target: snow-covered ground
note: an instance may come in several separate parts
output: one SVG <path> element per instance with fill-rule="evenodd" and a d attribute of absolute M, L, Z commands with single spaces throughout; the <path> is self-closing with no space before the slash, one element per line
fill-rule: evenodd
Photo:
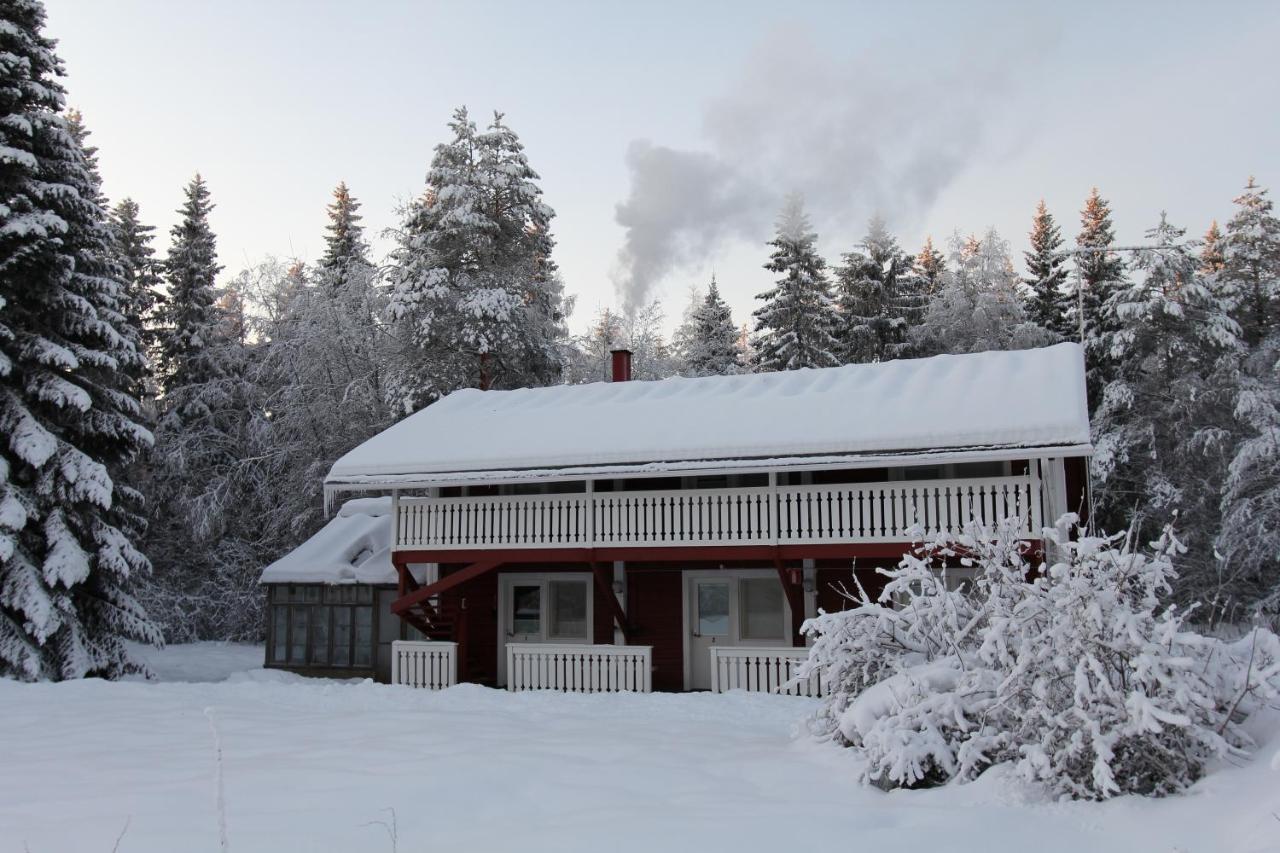
<path fill-rule="evenodd" d="M 363 683 L 322 682 L 250 668 L 262 660 L 260 647 L 201 644 L 152 654 L 149 661 L 164 683 L 86 681 L 35 685 L 0 682 L 0 853 L 108 853 L 123 829 L 119 853 L 219 850 L 213 737 L 206 709 L 211 709 L 222 742 L 228 848 L 233 851 L 393 851 L 387 828 L 394 808 L 399 851 L 700 851 L 859 850 L 880 851 L 1171 851 L 1233 853 L 1280 850 L 1280 739 L 1272 738 L 1251 763 L 1220 769 L 1183 797 L 1154 802 L 1130 798 L 1105 803 L 1046 803 L 995 772 L 970 785 L 930 791 L 883 793 L 852 782 L 851 753 L 797 735 L 797 723 L 812 706 L 810 700 L 745 694 L 574 696 L 542 693 L 510 694 L 469 685 L 435 693 Z"/>

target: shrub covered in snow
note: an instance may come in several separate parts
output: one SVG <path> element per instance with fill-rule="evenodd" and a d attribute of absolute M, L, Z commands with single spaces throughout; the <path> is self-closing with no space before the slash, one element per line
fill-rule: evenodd
<path fill-rule="evenodd" d="M 1123 536 L 1068 539 L 1052 529 L 1044 531 L 1051 560 L 1029 563 L 1013 520 L 994 530 L 973 526 L 964 535 L 928 541 L 891 571 L 882 595 L 874 601 L 859 587 L 850 595 L 852 608 L 809 619 L 803 630 L 815 639 L 803 677 L 820 670 L 830 694 L 813 722 L 818 732 L 861 751 L 864 781 L 887 786 L 908 786 L 970 780 L 995 763 L 1012 762 L 1020 775 L 1066 797 L 1101 799 L 1124 793 L 1163 795 L 1181 790 L 1199 778 L 1210 760 L 1244 752 L 1251 743 L 1240 724 L 1258 704 L 1280 695 L 1280 638 L 1261 629 L 1232 644 L 1193 633 L 1183 624 L 1187 614 L 1165 603 L 1181 546 L 1170 530 L 1144 551 Z"/>

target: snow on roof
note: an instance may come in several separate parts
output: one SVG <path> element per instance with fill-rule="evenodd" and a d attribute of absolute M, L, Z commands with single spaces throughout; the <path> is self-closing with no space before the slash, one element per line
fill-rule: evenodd
<path fill-rule="evenodd" d="M 390 557 L 391 533 L 391 497 L 352 499 L 343 504 L 336 516 L 315 534 L 292 551 L 265 568 L 259 583 L 355 583 L 378 584 L 395 583 L 398 578 Z"/>
<path fill-rule="evenodd" d="M 368 440 L 337 460 L 326 481 L 351 483 L 410 475 L 716 460 L 1000 447 L 1076 447 L 1090 444 L 1082 352 L 1078 344 L 1066 343 L 1040 349 L 988 352 L 750 375 L 604 383 L 499 391 L 459 390 Z"/>

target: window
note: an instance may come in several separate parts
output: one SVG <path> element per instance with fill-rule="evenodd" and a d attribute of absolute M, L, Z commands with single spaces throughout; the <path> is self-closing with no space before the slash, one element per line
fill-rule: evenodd
<path fill-rule="evenodd" d="M 512 588 L 512 632 L 519 635 L 540 634 L 541 630 L 541 585 L 517 585 Z"/>
<path fill-rule="evenodd" d="M 729 635 L 730 595 L 729 581 L 704 581 L 697 584 L 697 612 L 698 634 L 705 637 Z"/>
<path fill-rule="evenodd" d="M 984 478 L 1004 476 L 1006 472 L 1006 463 L 998 461 L 994 462 L 982 462 L 958 463 L 954 465 L 954 475 L 959 478 Z"/>
<path fill-rule="evenodd" d="M 743 640 L 782 640 L 785 635 L 782 586 L 776 578 L 752 578 L 741 580 L 739 590 L 740 634 Z"/>
<path fill-rule="evenodd" d="M 550 637 L 554 639 L 577 639 L 584 640 L 588 638 L 588 609 L 587 604 L 588 588 L 586 582 L 572 581 L 551 581 L 550 586 Z"/>
<path fill-rule="evenodd" d="M 373 588 L 366 585 L 281 584 L 272 586 L 269 598 L 272 604 L 268 621 L 270 658 L 273 663 L 297 666 L 310 665 L 327 668 L 370 667 L 373 659 Z"/>

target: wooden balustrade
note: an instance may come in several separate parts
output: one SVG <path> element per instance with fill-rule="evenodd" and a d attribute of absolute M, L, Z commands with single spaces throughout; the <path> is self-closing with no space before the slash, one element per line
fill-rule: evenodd
<path fill-rule="evenodd" d="M 651 692 L 652 646 L 583 645 L 532 643 L 507 643 L 506 648 L 506 684 L 508 690 L 553 690 L 584 693 L 617 692 Z"/>
<path fill-rule="evenodd" d="M 392 684 L 435 690 L 447 688 L 457 683 L 458 644 L 454 642 L 434 641 L 392 641 Z"/>
<path fill-rule="evenodd" d="M 407 497 L 399 499 L 395 544 L 396 549 L 465 550 L 469 549 L 731 545 L 847 543 L 888 543 L 908 540 L 907 530 L 918 526 L 928 537 L 942 532 L 961 533 L 967 521 L 976 520 L 992 525 L 1009 517 L 1020 517 L 1026 538 L 1036 538 L 1042 525 L 1041 488 L 1037 477 L 1021 476 L 788 487 L 585 493 L 564 495 L 427 498 Z"/>
<path fill-rule="evenodd" d="M 714 646 L 710 649 L 711 665 L 711 690 L 718 693 L 736 690 L 816 697 L 824 695 L 823 686 L 817 674 L 804 679 L 796 679 L 798 668 L 808 657 L 808 648 L 783 647 L 769 648 Z"/>

